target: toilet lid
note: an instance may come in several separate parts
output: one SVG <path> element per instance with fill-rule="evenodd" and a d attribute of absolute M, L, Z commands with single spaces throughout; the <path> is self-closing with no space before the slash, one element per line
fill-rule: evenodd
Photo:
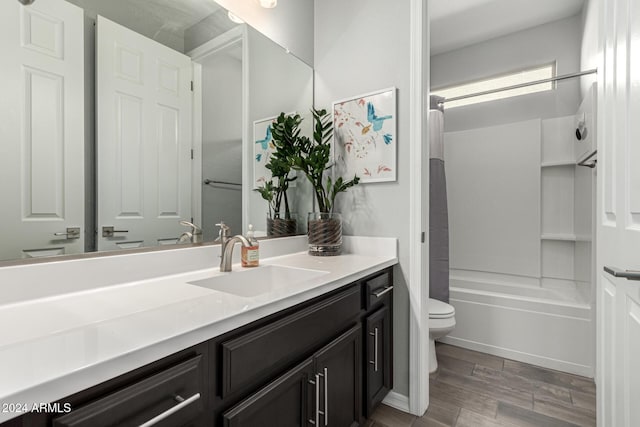
<path fill-rule="evenodd" d="M 454 307 L 449 304 L 443 302 L 435 299 L 429 298 L 429 318 L 445 318 L 452 317 L 455 313 Z"/>

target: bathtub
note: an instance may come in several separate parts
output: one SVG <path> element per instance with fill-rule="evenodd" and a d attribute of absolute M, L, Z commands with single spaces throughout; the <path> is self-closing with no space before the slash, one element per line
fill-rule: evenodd
<path fill-rule="evenodd" d="M 452 271 L 450 279 L 450 302 L 455 308 L 456 326 L 453 332 L 441 340 L 446 343 L 552 369 L 593 378 L 595 370 L 595 319 L 591 302 L 590 287 L 586 284 L 565 283 L 555 288 L 541 287 L 539 281 L 487 277 L 479 278 L 469 274 Z"/>

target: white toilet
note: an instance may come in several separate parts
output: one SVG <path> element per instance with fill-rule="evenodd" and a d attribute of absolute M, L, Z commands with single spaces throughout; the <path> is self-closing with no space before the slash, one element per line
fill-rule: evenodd
<path fill-rule="evenodd" d="M 436 357 L 435 344 L 435 340 L 443 337 L 450 333 L 454 328 L 456 324 L 455 317 L 455 309 L 451 305 L 435 299 L 429 298 L 429 350 L 430 354 L 429 363 L 429 373 L 433 373 L 437 370 L 438 364 Z"/>

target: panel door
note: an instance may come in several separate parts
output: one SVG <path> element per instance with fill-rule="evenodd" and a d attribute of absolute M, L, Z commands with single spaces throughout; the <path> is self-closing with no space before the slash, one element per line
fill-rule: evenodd
<path fill-rule="evenodd" d="M 640 0 L 605 0 L 600 11 L 602 15 L 603 64 L 599 68 L 598 191 L 597 242 L 598 284 L 598 329 L 597 348 L 598 426 L 640 426 L 640 314 L 640 280 L 630 280 L 604 272 L 603 267 L 617 267 L 624 276 L 627 270 L 640 271 L 640 120 L 640 6 Z"/>
<path fill-rule="evenodd" d="M 28 258 L 84 252 L 84 71 L 83 10 L 63 0 L 46 0 L 25 7 L 17 1 L 0 1 L 0 51 L 2 55 L 0 71 L 0 233 L 2 240 L 0 247 L 0 259 Z M 57 234 L 66 233 L 67 227 L 76 229 L 71 235 Z"/>
<path fill-rule="evenodd" d="M 361 377 L 362 366 L 361 359 L 361 328 L 359 324 L 345 333 L 318 352 L 315 358 L 315 370 L 320 381 L 320 426 L 341 427 L 356 426 L 360 423 L 361 409 L 362 384 Z"/>
<path fill-rule="evenodd" d="M 190 58 L 113 22 L 99 15 L 97 25 L 97 174 L 98 250 L 104 250 L 173 244 L 184 230 L 179 224 L 179 220 L 191 220 L 192 93 L 191 89 L 192 67 Z M 111 234 L 104 227 L 113 227 Z"/>
<path fill-rule="evenodd" d="M 315 417 L 315 407 L 314 402 L 319 395 L 317 391 L 315 377 L 313 373 L 313 360 L 309 359 L 280 377 L 223 414 L 224 427 L 257 427 L 261 426 L 268 427 L 274 426 L 283 427 L 298 427 L 310 425 L 309 421 Z"/>
<path fill-rule="evenodd" d="M 391 312 L 387 306 L 384 306 L 366 318 L 365 342 L 366 356 L 365 365 L 365 394 L 365 404 L 366 416 L 369 417 L 391 389 Z"/>

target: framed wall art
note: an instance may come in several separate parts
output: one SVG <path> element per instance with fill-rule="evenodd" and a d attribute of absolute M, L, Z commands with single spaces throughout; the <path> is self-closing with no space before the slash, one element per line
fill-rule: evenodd
<path fill-rule="evenodd" d="M 345 178 L 351 178 L 354 174 L 361 178 L 361 183 L 397 181 L 396 94 L 396 87 L 333 102 L 334 138 L 334 154 L 336 174 Z"/>
<path fill-rule="evenodd" d="M 277 116 L 267 118 L 258 120 L 253 122 L 253 143 L 254 150 L 253 173 L 253 188 L 262 187 L 266 182 L 271 180 L 272 176 L 270 170 L 265 166 L 269 161 L 271 154 L 276 150 L 272 140 L 271 125 L 276 120 Z"/>

